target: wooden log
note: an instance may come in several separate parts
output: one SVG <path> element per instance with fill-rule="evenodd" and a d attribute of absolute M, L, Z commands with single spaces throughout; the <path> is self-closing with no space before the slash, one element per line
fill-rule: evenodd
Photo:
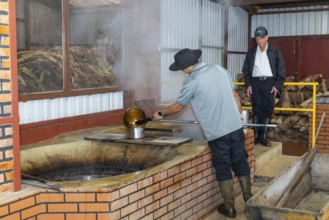
<path fill-rule="evenodd" d="M 311 97 L 309 98 L 300 104 L 299 106 L 303 108 L 308 108 L 312 107 L 312 103 L 313 97 Z M 323 95 L 323 93 L 319 93 L 315 96 L 319 96 Z"/>
<path fill-rule="evenodd" d="M 287 89 L 285 90 L 292 91 L 297 91 L 298 89 L 299 88 L 295 85 L 289 85 L 285 87 Z M 287 76 L 285 82 L 294 82 L 295 81 L 295 77 L 293 76 L 289 76 L 288 78 Z"/>
<path fill-rule="evenodd" d="M 240 82 L 244 82 L 244 77 L 243 73 L 238 73 L 236 77 L 237 81 Z"/>
<path fill-rule="evenodd" d="M 321 78 L 322 80 L 322 74 L 317 74 L 309 76 L 302 80 L 300 81 L 303 82 L 316 82 L 320 80 Z M 300 85 L 299 84 L 298 89 L 302 89 L 306 87 L 305 85 Z M 309 87 L 308 85 L 307 87 Z"/>
<path fill-rule="evenodd" d="M 271 122 L 274 124 L 282 124 L 283 122 L 283 116 L 281 115 L 273 117 L 272 116 Z"/>
<path fill-rule="evenodd" d="M 327 88 L 328 91 L 329 89 L 329 79 L 325 79 L 325 83 Z"/>
<path fill-rule="evenodd" d="M 290 85 L 285 88 L 289 91 L 294 91 L 294 92 L 298 91 L 298 86 L 296 85 Z"/>
<path fill-rule="evenodd" d="M 283 124 L 277 124 L 278 128 L 281 130 L 287 131 L 290 127 L 289 125 Z"/>
<path fill-rule="evenodd" d="M 299 116 L 299 120 L 295 123 L 293 124 L 292 128 L 296 130 L 298 130 L 302 132 L 308 132 L 309 125 L 308 120 L 309 120 L 308 117 L 304 117 L 297 114 L 295 115 L 298 116 Z"/>
<path fill-rule="evenodd" d="M 300 120 L 300 116 L 296 115 L 291 115 L 293 116 L 289 116 L 284 119 L 283 124 L 292 126 L 293 125 Z"/>
<path fill-rule="evenodd" d="M 321 89 L 318 91 L 324 93 L 328 91 L 327 84 L 326 85 L 326 80 L 324 79 L 322 79 L 320 86 Z"/>
<path fill-rule="evenodd" d="M 289 96 L 290 102 L 295 104 L 299 104 L 303 102 L 304 102 L 304 93 L 300 91 L 296 91 L 298 92 L 289 92 Z"/>
<path fill-rule="evenodd" d="M 285 83 L 286 82 L 294 82 L 295 81 L 295 77 L 293 76 L 290 76 L 286 77 Z"/>
<path fill-rule="evenodd" d="M 283 108 L 289 108 L 291 107 L 290 103 L 289 92 L 285 89 L 283 89 L 282 92 L 280 100 L 281 106 Z"/>
<path fill-rule="evenodd" d="M 313 93 L 313 91 L 309 91 L 303 90 L 305 91 L 301 91 L 303 92 L 304 100 L 306 100 L 312 97 Z"/>

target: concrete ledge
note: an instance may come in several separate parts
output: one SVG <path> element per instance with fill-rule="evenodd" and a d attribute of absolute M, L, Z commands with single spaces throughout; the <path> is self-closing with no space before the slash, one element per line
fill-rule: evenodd
<path fill-rule="evenodd" d="M 255 156 L 255 161 L 256 159 L 255 166 L 255 174 L 257 174 L 257 171 L 262 168 L 263 165 L 273 158 L 277 157 L 278 155 L 282 155 L 282 143 L 280 142 L 272 142 L 272 147 L 265 147 L 259 144 L 255 145 L 255 150 L 254 148 Z"/>

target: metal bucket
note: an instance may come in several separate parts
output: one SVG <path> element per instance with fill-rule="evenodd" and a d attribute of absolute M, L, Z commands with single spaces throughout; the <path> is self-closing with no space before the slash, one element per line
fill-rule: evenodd
<path fill-rule="evenodd" d="M 128 127 L 127 130 L 128 130 L 127 134 L 127 138 L 131 139 L 135 139 L 144 138 L 144 128 L 140 127 Z"/>
<path fill-rule="evenodd" d="M 249 114 L 248 110 L 242 110 L 242 113 L 244 117 L 244 119 L 243 123 L 246 124 L 249 122 Z"/>

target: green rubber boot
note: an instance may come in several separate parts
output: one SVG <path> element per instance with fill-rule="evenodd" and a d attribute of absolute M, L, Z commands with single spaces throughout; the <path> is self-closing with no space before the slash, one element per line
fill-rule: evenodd
<path fill-rule="evenodd" d="M 235 218 L 236 216 L 236 211 L 234 207 L 234 196 L 233 183 L 232 179 L 224 181 L 219 181 L 219 185 L 221 192 L 222 195 L 224 199 L 224 203 L 219 206 L 218 209 L 219 213 L 223 214 L 224 215 L 229 218 Z"/>

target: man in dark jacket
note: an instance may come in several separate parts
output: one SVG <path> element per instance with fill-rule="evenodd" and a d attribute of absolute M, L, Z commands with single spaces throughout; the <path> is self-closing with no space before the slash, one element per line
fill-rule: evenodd
<path fill-rule="evenodd" d="M 242 71 L 244 75 L 245 86 L 247 89 L 247 93 L 251 98 L 254 123 L 268 124 L 271 116 L 274 110 L 274 98 L 282 88 L 286 75 L 285 63 L 282 55 L 278 48 L 275 47 L 268 43 L 268 33 L 265 27 L 256 27 L 255 34 L 257 45 L 249 49 L 245 59 Z M 268 127 L 255 127 L 255 144 L 260 143 L 264 146 L 270 147 L 271 143 L 267 138 L 267 133 Z"/>

